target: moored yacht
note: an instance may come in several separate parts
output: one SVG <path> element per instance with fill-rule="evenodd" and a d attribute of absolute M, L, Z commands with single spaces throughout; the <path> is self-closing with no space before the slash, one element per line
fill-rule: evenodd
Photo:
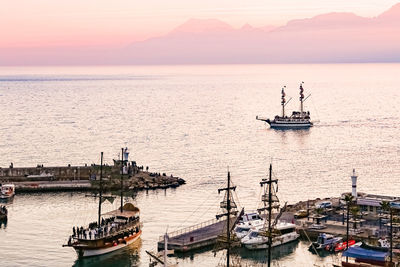
<path fill-rule="evenodd" d="M 282 129 L 289 128 L 295 129 L 308 128 L 313 126 L 313 122 L 311 122 L 310 113 L 309 111 L 304 111 L 303 104 L 310 95 L 304 98 L 304 92 L 303 85 L 304 81 L 300 85 L 300 111 L 293 111 L 291 115 L 287 116 L 285 112 L 285 107 L 288 102 L 292 99 L 286 102 L 286 98 L 285 90 L 286 86 L 283 87 L 281 92 L 282 96 L 281 95 L 282 114 L 281 116 L 277 115 L 273 120 L 266 118 L 256 117 L 257 120 L 265 121 L 269 124 L 271 128 L 278 128 Z"/>
<path fill-rule="evenodd" d="M 0 197 L 1 198 L 5 199 L 9 198 L 12 198 L 15 194 L 15 185 L 13 184 L 4 184 L 1 186 Z"/>
<path fill-rule="evenodd" d="M 261 229 L 264 225 L 265 224 L 264 220 L 258 213 L 254 212 L 250 213 L 247 213 L 242 216 L 241 217 L 239 221 L 236 225 L 234 231 L 236 235 L 239 239 L 241 239 L 247 235 L 249 233 L 250 229 Z"/>
<path fill-rule="evenodd" d="M 276 194 L 278 190 L 277 186 L 278 180 L 276 179 L 272 180 L 272 163 L 269 169 L 269 179 L 262 179 L 260 184 L 263 188 L 263 193 L 261 199 L 263 207 L 258 209 L 258 212 L 269 212 L 264 214 L 265 216 L 265 220 L 263 220 L 264 225 L 260 227 L 253 227 L 246 236 L 241 239 L 241 244 L 247 248 L 252 250 L 259 249 L 268 249 L 270 253 L 270 248 L 284 244 L 298 239 L 300 235 L 296 231 L 296 224 L 280 221 L 279 219 L 286 208 L 286 204 L 280 209 L 279 200 Z M 273 220 L 272 216 L 272 210 L 275 209 L 280 210 Z M 272 185 L 276 183 L 276 188 Z"/>
<path fill-rule="evenodd" d="M 300 235 L 296 231 L 296 225 L 291 223 L 284 222 L 280 222 L 276 224 L 273 232 L 278 234 L 272 238 L 272 247 L 275 247 L 287 243 L 294 241 L 298 239 Z M 268 248 L 268 235 L 264 229 L 255 229 L 250 231 L 248 235 L 241 239 L 241 243 L 248 249 L 254 250 L 257 249 L 264 249 Z"/>

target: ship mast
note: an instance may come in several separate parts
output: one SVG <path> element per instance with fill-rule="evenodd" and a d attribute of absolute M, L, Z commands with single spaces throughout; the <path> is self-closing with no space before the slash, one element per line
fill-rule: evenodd
<path fill-rule="evenodd" d="M 124 149 L 122 147 L 121 149 L 121 203 L 120 210 L 122 214 L 123 211 L 123 153 Z"/>
<path fill-rule="evenodd" d="M 300 87 L 300 104 L 301 102 L 300 110 L 301 114 L 300 112 L 301 117 L 303 114 L 303 102 L 304 96 L 303 92 L 304 90 L 302 86 L 302 84 L 305 82 L 301 82 Z"/>
<path fill-rule="evenodd" d="M 282 107 L 282 117 L 285 117 L 285 101 L 286 103 L 285 96 L 286 96 L 284 90 L 286 87 L 285 85 L 282 89 L 281 93 L 282 95 L 281 99 L 283 100 L 281 101 Z"/>
<path fill-rule="evenodd" d="M 231 190 L 235 191 L 236 190 L 236 186 L 231 187 L 230 182 L 230 173 L 228 170 L 227 183 L 227 188 L 223 188 L 217 190 L 219 194 L 221 191 L 227 191 L 226 194 L 226 208 L 224 202 L 225 201 L 221 202 L 221 207 L 224 207 L 227 211 L 227 213 L 216 215 L 217 220 L 218 219 L 224 216 L 227 216 L 227 261 L 226 266 L 229 267 L 230 265 L 230 249 L 231 245 L 230 230 L 230 215 L 232 214 L 236 214 L 236 212 L 231 212 L 232 208 L 235 208 L 236 206 L 235 202 L 233 200 L 233 206 L 231 203 Z"/>
<path fill-rule="evenodd" d="M 263 179 L 260 183 L 261 186 L 264 186 L 266 183 L 268 186 L 268 208 L 267 206 L 268 212 L 268 262 L 268 267 L 272 266 L 271 265 L 271 260 L 272 240 L 272 227 L 271 223 L 272 217 L 272 204 L 273 200 L 272 199 L 272 183 L 273 183 L 277 184 L 278 180 L 276 179 L 272 180 L 272 164 L 270 164 L 269 171 L 269 179 Z M 266 202 L 265 199 L 265 194 L 263 198 L 264 203 Z"/>
<path fill-rule="evenodd" d="M 100 227 L 101 219 L 101 211 L 102 195 L 102 175 L 103 159 L 103 152 L 101 152 L 101 157 L 100 174 L 100 183 L 99 200 L 98 217 L 98 227 Z"/>

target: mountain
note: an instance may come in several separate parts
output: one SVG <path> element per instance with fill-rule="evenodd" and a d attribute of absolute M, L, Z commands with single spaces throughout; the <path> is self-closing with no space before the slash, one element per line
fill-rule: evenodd
<path fill-rule="evenodd" d="M 52 47 L 32 49 L 28 51 L 15 49 L 0 49 L 0 64 L 99 64 L 197 64 L 262 63 L 308 63 L 383 62 L 400 62 L 400 2 L 376 17 L 370 18 L 361 17 L 351 13 L 327 13 L 310 18 L 293 20 L 280 27 L 256 27 L 246 24 L 239 28 L 234 28 L 225 22 L 215 19 L 190 19 L 163 36 L 148 39 L 144 41 L 132 43 L 120 49 L 94 48 L 56 48 Z"/>
<path fill-rule="evenodd" d="M 310 18 L 289 21 L 285 26 L 264 30 L 247 24 L 239 29 L 235 29 L 224 23 L 216 20 L 191 20 L 181 26 L 185 31 L 176 31 L 161 37 L 152 39 L 139 43 L 133 43 L 125 49 L 125 63 L 148 64 L 182 64 L 225 63 L 312 63 L 335 62 L 400 62 L 400 4 L 398 4 L 375 18 L 367 18 L 358 16 L 352 13 L 327 13 Z M 192 27 L 184 26 L 188 24 Z"/>

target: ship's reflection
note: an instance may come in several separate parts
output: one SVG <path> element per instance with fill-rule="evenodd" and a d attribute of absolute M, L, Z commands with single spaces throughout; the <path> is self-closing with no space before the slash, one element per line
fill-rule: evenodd
<path fill-rule="evenodd" d="M 257 250 L 249 250 L 243 247 L 238 248 L 232 248 L 232 257 L 236 256 L 240 258 L 246 262 L 249 261 L 260 263 L 267 263 L 267 254 L 265 249 Z M 297 239 L 296 241 L 272 248 L 272 260 L 276 260 L 289 255 L 297 249 L 299 242 Z M 189 258 L 190 260 L 194 260 L 196 254 L 200 254 L 208 252 L 214 249 L 213 245 L 209 247 L 191 251 L 192 252 L 180 253 L 176 253 L 175 256 L 182 259 Z"/>
<path fill-rule="evenodd" d="M 244 260 L 250 260 L 254 262 L 261 263 L 266 263 L 267 261 L 267 254 L 265 249 L 257 250 L 249 250 L 245 248 L 242 247 L 233 252 L 239 256 Z M 275 247 L 272 248 L 271 256 L 272 260 L 274 260 L 279 259 L 288 255 L 294 252 L 298 246 L 299 242 L 297 239 L 296 241 L 285 244 Z"/>
<path fill-rule="evenodd" d="M 137 239 L 139 240 L 135 242 L 126 247 L 110 253 L 99 256 L 95 256 L 86 258 L 78 259 L 75 262 L 73 266 L 80 267 L 93 267 L 91 266 L 113 267 L 138 266 L 140 262 L 140 254 L 139 254 L 142 243 L 141 239 Z"/>

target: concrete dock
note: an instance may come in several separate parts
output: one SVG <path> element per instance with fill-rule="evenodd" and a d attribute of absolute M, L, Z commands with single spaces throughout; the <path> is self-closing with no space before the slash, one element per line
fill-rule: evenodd
<path fill-rule="evenodd" d="M 82 166 L 69 166 L 45 167 L 39 165 L 36 167 L 18 167 L 0 168 L 0 184 L 11 183 L 16 186 L 16 192 L 33 192 L 56 191 L 71 191 L 94 190 L 98 190 L 99 186 L 100 169 L 100 165 Z M 145 190 L 160 189 L 175 188 L 185 183 L 184 179 L 170 175 L 152 172 L 144 171 L 142 166 L 140 167 L 132 164 L 129 165 L 123 178 L 123 184 L 125 189 L 136 190 Z M 112 190 L 119 189 L 121 185 L 120 180 L 121 179 L 120 168 L 118 165 L 110 166 L 103 166 L 103 190 Z"/>

